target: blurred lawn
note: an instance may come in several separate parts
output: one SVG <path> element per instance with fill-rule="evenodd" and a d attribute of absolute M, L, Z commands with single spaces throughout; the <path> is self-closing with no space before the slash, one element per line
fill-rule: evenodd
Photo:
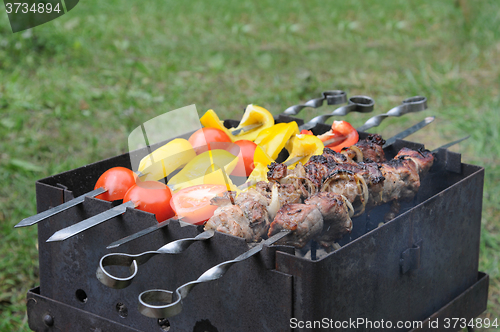
<path fill-rule="evenodd" d="M 468 1 L 464 0 L 378 1 L 258 1 L 254 3 L 230 1 L 109 1 L 85 0 L 69 13 L 56 20 L 22 33 L 12 34 L 6 14 L 0 15 L 0 179 L 0 312 L 0 331 L 28 331 L 24 293 L 38 284 L 37 270 L 36 227 L 17 229 L 12 228 L 21 219 L 35 213 L 35 180 L 127 151 L 128 132 L 142 122 L 170 110 L 195 103 L 200 114 L 212 107 L 223 118 L 239 118 L 245 105 L 251 103 L 262 105 L 277 115 L 289 106 L 319 95 L 322 90 L 345 89 L 349 95 L 364 94 L 375 98 L 377 114 L 387 110 L 411 95 L 426 95 L 431 110 L 401 118 L 389 119 L 373 131 L 389 136 L 431 114 L 439 117 L 437 123 L 410 138 L 433 148 L 467 133 L 472 137 L 454 150 L 463 153 L 463 160 L 486 167 L 480 269 L 491 275 L 489 306 L 485 317 L 500 318 L 500 221 L 498 208 L 500 201 L 499 87 L 500 79 L 500 4 L 498 0 Z M 371 115 L 350 114 L 346 119 L 358 126 Z M 315 110 L 300 113 L 307 119 L 322 112 Z"/>

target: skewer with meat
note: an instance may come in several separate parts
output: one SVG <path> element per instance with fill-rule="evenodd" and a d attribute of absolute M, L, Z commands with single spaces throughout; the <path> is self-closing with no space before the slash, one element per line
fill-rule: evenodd
<path fill-rule="evenodd" d="M 244 238 L 249 242 L 258 241 L 267 234 L 271 220 L 267 208 L 271 200 L 262 195 L 254 189 L 250 189 L 246 192 L 241 194 L 236 197 L 235 193 L 230 191 L 225 193 L 224 196 L 218 196 L 212 199 L 211 203 L 218 206 L 213 215 L 205 225 L 205 229 L 213 229 L 220 232 Z"/>
<path fill-rule="evenodd" d="M 382 147 L 385 143 L 385 140 L 382 139 L 381 135 L 375 134 L 370 134 L 364 139 L 358 141 L 357 143 L 350 147 L 342 149 L 341 154 L 342 154 L 348 157 L 352 160 L 359 162 L 363 161 L 368 162 L 378 162 L 376 163 L 387 161 Z"/>
<path fill-rule="evenodd" d="M 248 200 L 258 199 L 258 208 L 260 212 L 266 207 L 269 220 L 273 220 L 269 228 L 268 237 L 282 229 L 293 230 L 295 235 L 285 238 L 286 242 L 300 248 L 314 237 L 321 243 L 328 244 L 351 230 L 353 209 L 351 203 L 361 203 L 363 208 L 367 204 L 374 206 L 396 200 L 405 200 L 413 198 L 420 185 L 420 175 L 425 174 L 432 164 L 434 156 L 428 151 L 416 151 L 403 148 L 394 159 L 383 163 L 366 162 L 356 163 L 351 160 L 341 163 L 345 159 L 326 148 L 323 155 L 314 157 L 304 166 L 299 165 L 290 172 L 283 164 L 272 164 L 268 173 L 269 183 L 259 182 L 256 188 L 236 198 L 235 203 L 238 207 L 217 204 L 217 198 L 214 203 L 219 206 L 214 215 L 206 224 L 205 229 L 213 229 L 243 237 L 249 241 L 255 241 L 260 239 L 268 219 L 260 217 L 263 213 L 254 214 L 244 209 L 256 209 Z M 280 205 L 278 197 L 284 199 Z M 251 227 L 255 224 L 263 227 Z M 304 199 L 304 204 L 299 203 Z"/>

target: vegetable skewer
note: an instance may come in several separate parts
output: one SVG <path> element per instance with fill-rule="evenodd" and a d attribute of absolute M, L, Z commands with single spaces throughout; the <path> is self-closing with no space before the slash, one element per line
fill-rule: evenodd
<path fill-rule="evenodd" d="M 110 219 L 120 215 L 126 212 L 127 208 L 137 208 L 147 212 L 154 213 L 158 222 L 163 221 L 174 216 L 174 212 L 170 206 L 171 192 L 167 186 L 159 182 L 145 181 L 137 184 L 130 188 L 124 197 L 124 203 L 104 212 L 65 228 L 54 233 L 46 242 L 62 241 L 69 238 Z"/>
<path fill-rule="evenodd" d="M 22 221 L 15 225 L 15 227 L 21 227 L 30 226 L 68 209 L 81 203 L 85 200 L 86 197 L 96 197 L 100 199 L 111 201 L 123 199 L 124 196 L 128 189 L 135 184 L 135 174 L 130 170 L 123 167 L 113 167 L 102 174 L 96 183 L 94 190 L 79 196 L 69 201 L 49 209 L 33 216 L 23 219 Z"/>
<path fill-rule="evenodd" d="M 107 246 L 107 249 L 110 249 L 118 247 L 123 244 L 131 241 L 138 238 L 153 232 L 168 225 L 168 223 L 174 218 L 170 219 L 142 230 L 138 232 L 113 242 Z M 406 138 L 409 134 L 407 129 L 403 132 L 406 133 Z M 397 134 L 398 138 L 402 139 L 403 137 L 399 136 L 401 134 Z M 243 185 L 239 187 L 242 187 L 246 184 Z M 417 124 L 416 126 L 413 127 L 417 127 Z M 291 159 L 290 162 L 292 161 Z"/>
<path fill-rule="evenodd" d="M 396 140 L 405 138 L 410 135 L 423 128 L 434 121 L 435 117 L 433 116 L 431 117 L 427 117 L 422 121 L 395 135 L 388 139 L 383 146 L 383 148 L 389 147 L 396 142 Z M 288 166 L 292 165 L 303 157 L 296 157 L 285 161 L 284 164 Z M 326 146 L 335 142 L 334 140 L 340 141 L 346 138 L 344 137 L 340 137 L 323 142 L 325 147 Z"/>

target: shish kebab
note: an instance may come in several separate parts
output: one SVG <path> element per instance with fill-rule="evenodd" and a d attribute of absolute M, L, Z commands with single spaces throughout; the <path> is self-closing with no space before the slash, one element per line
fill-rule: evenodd
<path fill-rule="evenodd" d="M 155 231 L 168 225 L 171 220 L 178 219 L 173 217 L 172 219 L 166 220 L 153 226 L 144 229 L 138 232 L 118 240 L 108 245 L 107 249 L 115 248 L 123 244 L 131 241 L 138 238 Z M 434 117 L 428 117 L 422 121 L 411 127 L 390 138 L 389 141 L 392 141 L 391 145 L 398 139 L 402 139 L 419 130 L 431 123 L 434 119 Z M 357 146 L 361 146 L 368 145 L 377 150 L 379 154 L 383 155 L 383 151 L 379 144 L 374 145 L 370 142 L 361 141 L 357 143 Z M 370 152 L 368 148 L 362 148 L 366 150 L 366 158 L 369 158 Z M 350 151 L 356 149 L 356 147 L 351 147 L 351 149 L 345 151 Z M 372 155 L 371 158 L 378 160 Z M 389 145 L 386 144 L 384 147 Z M 356 154 L 355 152 L 352 154 Z"/>
<path fill-rule="evenodd" d="M 132 202 L 128 203 L 125 203 L 101 214 L 85 220 L 79 223 L 58 231 L 51 236 L 47 241 L 48 242 L 64 240 L 114 217 L 124 213 L 128 207 L 132 208 L 136 206 L 137 202 Z M 383 119 L 390 116 L 399 116 L 411 112 L 417 112 L 426 109 L 426 97 L 412 97 L 403 101 L 402 104 L 392 109 L 387 113 L 370 118 L 363 127 L 370 128 L 374 126 L 378 126 Z M 349 99 L 349 105 L 340 113 L 346 114 L 352 111 L 369 112 L 373 109 L 374 102 L 370 97 L 358 96 Z M 310 121 L 314 122 L 313 127 L 323 120 L 319 121 L 318 117 Z M 324 115 L 325 119 L 337 113 L 340 109 L 337 110 L 328 115 Z"/>
<path fill-rule="evenodd" d="M 293 170 L 289 170 L 286 165 L 278 163 L 271 164 L 267 175 L 269 182 L 261 181 L 254 187 L 236 197 L 231 197 L 232 193 L 228 192 L 222 197 L 213 197 L 212 204 L 219 206 L 205 225 L 205 230 L 213 229 L 225 233 L 245 238 L 248 242 L 257 241 L 285 229 L 295 231 L 282 241 L 299 248 L 308 243 L 310 239 L 315 238 L 324 246 L 328 246 L 352 230 L 351 216 L 363 213 L 366 206 L 374 206 L 393 201 L 402 201 L 412 199 L 420 187 L 420 179 L 431 167 L 434 159 L 431 151 L 403 148 L 391 161 L 386 161 L 382 146 L 386 142 L 378 135 L 370 135 L 352 147 L 338 153 L 326 148 L 322 155 L 314 156 L 304 165 L 298 164 Z"/>
<path fill-rule="evenodd" d="M 139 304 L 138 308 L 140 313 L 148 317 L 159 318 L 171 317 L 179 314 L 182 310 L 182 301 L 197 284 L 209 282 L 221 278 L 231 266 L 252 256 L 261 250 L 264 245 L 270 245 L 285 239 L 292 233 L 296 233 L 297 227 L 295 230 L 284 228 L 280 231 L 277 231 L 266 240 L 261 241 L 257 246 L 244 253 L 232 260 L 223 262 L 211 268 L 203 273 L 198 279 L 184 284 L 175 290 L 175 294 L 171 291 L 160 289 L 154 289 L 143 292 L 139 295 Z M 415 166 L 421 164 L 425 167 L 430 167 L 431 158 L 433 153 L 442 148 L 444 149 L 468 138 L 468 136 L 447 144 L 438 148 L 433 151 L 416 151 L 404 148 L 398 153 L 399 157 L 387 162 L 396 164 L 405 159 L 406 152 L 421 159 L 422 163 L 416 162 L 410 157 L 407 160 L 413 161 Z M 419 156 L 415 153 L 422 154 Z M 427 164 L 424 159 L 427 159 Z"/>

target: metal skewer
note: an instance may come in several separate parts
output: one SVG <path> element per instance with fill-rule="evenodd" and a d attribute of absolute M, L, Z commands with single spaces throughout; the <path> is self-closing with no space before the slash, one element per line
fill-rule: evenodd
<path fill-rule="evenodd" d="M 98 188 L 75 198 L 69 201 L 54 207 L 35 215 L 28 217 L 24 219 L 13 227 L 21 227 L 30 226 L 68 209 L 81 203 L 85 200 L 85 197 L 95 197 L 107 191 L 107 189 L 103 188 Z"/>
<path fill-rule="evenodd" d="M 434 121 L 435 117 L 434 116 L 426 118 L 422 121 L 407 129 L 393 136 L 387 140 L 383 147 L 384 148 L 388 147 L 395 143 L 397 139 L 402 139 L 421 129 Z M 336 142 L 342 141 L 346 137 L 337 137 L 331 139 L 324 142 L 323 143 L 325 147 Z M 299 157 L 295 157 L 283 163 L 288 166 L 303 158 L 303 156 Z"/>
<path fill-rule="evenodd" d="M 177 218 L 172 218 L 170 219 L 159 223 L 128 236 L 118 240 L 112 243 L 105 248 L 112 249 L 138 238 L 153 232 L 168 225 L 170 221 Z M 426 126 L 434 121 L 435 117 L 427 117 L 426 119 L 411 127 L 395 135 L 387 140 L 385 146 L 383 147 L 387 147 L 391 145 L 398 139 L 402 139 L 419 130 Z M 297 157 L 292 159 L 285 162 L 285 165 L 289 166 L 304 157 Z M 248 182 L 239 186 L 240 190 L 253 185 L 256 183 L 248 183 Z M 326 141 L 324 146 L 326 146 L 328 141 Z"/>
<path fill-rule="evenodd" d="M 367 120 L 363 126 L 357 128 L 357 131 L 365 131 L 371 128 L 379 125 L 385 118 L 390 117 L 398 117 L 405 114 L 413 112 L 418 112 L 427 109 L 427 98 L 420 96 L 415 96 L 403 100 L 402 104 L 393 108 L 386 113 L 375 116 Z"/>
<path fill-rule="evenodd" d="M 163 318 L 175 316 L 182 311 L 182 301 L 197 284 L 212 281 L 221 278 L 233 264 L 240 262 L 252 256 L 261 251 L 264 245 L 270 245 L 291 233 L 291 231 L 283 231 L 274 235 L 265 241 L 261 241 L 258 245 L 232 260 L 221 263 L 211 268 L 202 274 L 197 280 L 189 282 L 176 289 L 176 300 L 173 302 L 173 292 L 166 290 L 156 289 L 143 292 L 139 295 L 139 305 L 138 309 L 140 313 L 148 317 L 157 318 Z M 165 303 L 160 305 L 157 303 Z"/>
<path fill-rule="evenodd" d="M 135 233 L 113 242 L 106 247 L 108 249 L 112 249 L 118 247 L 123 244 L 131 241 L 148 234 L 153 232 L 168 225 L 170 221 L 177 220 L 182 220 L 182 218 L 175 217 L 159 223 L 147 228 Z M 249 181 L 237 187 L 241 190 L 245 189 L 257 183 L 253 181 Z M 226 178 L 226 183 L 230 182 Z M 224 176 L 227 176 L 224 171 Z M 228 192 L 229 190 L 231 188 L 228 188 Z"/>
<path fill-rule="evenodd" d="M 111 209 L 84 220 L 68 227 L 62 229 L 54 233 L 46 242 L 63 241 L 88 229 L 119 215 L 125 213 L 127 208 L 135 208 L 135 203 L 131 201 L 124 203 L 119 205 Z"/>
<path fill-rule="evenodd" d="M 405 138 L 410 135 L 428 125 L 434 121 L 435 117 L 433 116 L 431 117 L 427 117 L 422 121 L 411 127 L 401 132 L 386 140 L 386 142 L 383 146 L 383 148 L 385 148 L 390 146 L 396 142 L 396 140 Z"/>
<path fill-rule="evenodd" d="M 182 252 L 195 242 L 210 239 L 214 234 L 214 230 L 209 230 L 199 234 L 193 238 L 187 238 L 174 241 L 167 244 L 154 251 L 148 251 L 134 255 L 122 253 L 113 253 L 103 256 L 100 261 L 96 274 L 98 280 L 106 286 L 117 289 L 122 289 L 130 285 L 137 273 L 139 265 L 145 264 L 151 258 L 159 254 L 178 254 Z M 117 277 L 113 275 L 104 268 L 109 266 L 126 266 L 130 268 L 130 276 L 126 277 Z"/>
<path fill-rule="evenodd" d="M 383 148 L 389 147 L 390 146 L 396 142 L 396 140 L 405 138 L 410 135 L 423 128 L 434 121 L 435 117 L 433 116 L 431 117 L 427 117 L 422 121 L 397 134 L 386 140 L 386 142 L 383 146 Z M 326 146 L 335 143 L 344 139 L 343 137 L 338 137 L 325 141 L 324 144 Z"/>
<path fill-rule="evenodd" d="M 351 112 L 355 112 L 366 113 L 372 112 L 374 107 L 374 101 L 372 98 L 365 96 L 354 96 L 349 98 L 348 105 L 343 106 L 338 108 L 332 112 L 328 114 L 320 115 L 312 119 L 308 122 L 300 126 L 298 130 L 307 130 L 311 129 L 315 127 L 319 124 L 323 124 L 328 119 L 333 116 L 344 116 Z"/>
<path fill-rule="evenodd" d="M 260 123 L 255 123 L 257 124 L 253 124 L 245 126 L 241 128 L 235 130 L 231 132 L 235 136 L 240 134 L 240 133 L 245 131 L 245 132 L 262 126 L 262 124 Z"/>
<path fill-rule="evenodd" d="M 348 102 L 347 101 L 346 93 L 341 90 L 331 90 L 323 92 L 321 98 L 312 99 L 308 101 L 304 104 L 299 105 L 295 105 L 287 108 L 282 114 L 289 115 L 296 115 L 304 108 L 309 107 L 313 108 L 317 108 L 322 106 L 324 101 L 326 100 L 328 105 L 336 105 Z"/>
<path fill-rule="evenodd" d="M 437 151 L 440 149 L 447 149 L 447 148 L 459 143 L 469 138 L 471 136 L 469 135 L 466 136 L 451 142 L 443 145 L 431 151 L 433 153 L 439 152 Z"/>
<path fill-rule="evenodd" d="M 322 92 L 322 97 L 320 98 L 312 99 L 301 105 L 295 105 L 290 107 L 285 110 L 282 114 L 291 115 L 296 115 L 304 108 L 308 107 L 317 108 L 322 106 L 324 101 L 326 100 L 328 105 L 334 105 L 341 104 L 347 102 L 347 98 L 345 92 L 341 90 L 331 90 L 329 91 Z M 251 124 L 235 130 L 231 132 L 235 136 L 239 134 L 244 131 L 248 131 L 262 126 L 263 125 L 258 123 L 256 124 Z"/>

